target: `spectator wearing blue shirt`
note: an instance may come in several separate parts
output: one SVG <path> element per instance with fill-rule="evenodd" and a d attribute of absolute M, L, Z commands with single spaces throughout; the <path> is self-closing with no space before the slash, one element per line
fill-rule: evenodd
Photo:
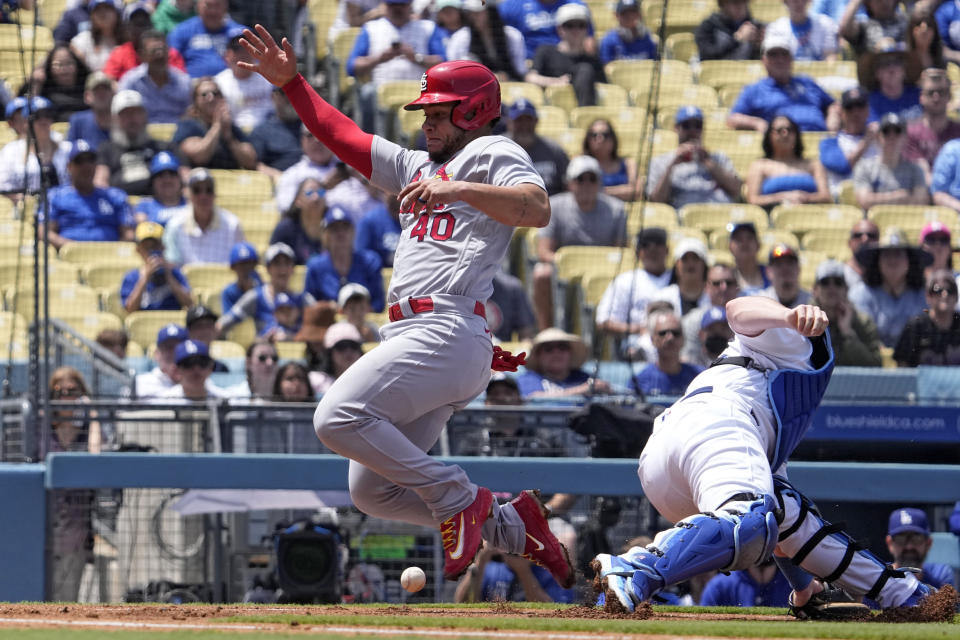
<path fill-rule="evenodd" d="M 50 193 L 49 220 L 44 221 L 44 229 L 51 244 L 58 250 L 71 241 L 104 241 L 133 240 L 133 217 L 124 192 L 115 188 L 96 188 L 93 181 L 96 165 L 96 153 L 89 144 L 81 140 L 74 143 L 69 154 L 68 170 L 73 184 L 54 188 Z"/>
<path fill-rule="evenodd" d="M 829 187 L 835 199 L 839 194 L 842 182 L 852 177 L 855 166 L 861 160 L 876 156 L 879 152 L 879 125 L 868 126 L 869 108 L 867 91 L 860 86 L 844 91 L 841 98 L 842 109 L 840 113 L 841 127 L 836 136 L 822 139 L 819 145 L 819 160 L 826 170 Z"/>
<path fill-rule="evenodd" d="M 700 598 L 699 606 L 770 607 L 788 607 L 788 598 L 792 588 L 771 558 L 766 564 L 724 574 L 718 574 L 707 583 Z"/>
<path fill-rule="evenodd" d="M 125 73 L 119 81 L 119 88 L 134 90 L 143 96 L 149 122 L 154 123 L 175 123 L 181 118 L 190 105 L 191 101 L 192 82 L 189 75 L 169 62 L 169 49 L 162 32 L 150 30 L 142 34 L 137 54 L 142 62 Z"/>
<path fill-rule="evenodd" d="M 324 197 L 326 193 L 318 179 L 308 176 L 300 183 L 295 199 L 276 226 L 270 238 L 270 244 L 283 243 L 293 248 L 296 264 L 303 265 L 313 256 L 322 252 L 323 246 L 324 219 L 328 208 Z"/>
<path fill-rule="evenodd" d="M 905 123 L 923 116 L 923 110 L 920 104 L 920 92 L 918 86 L 905 84 L 905 55 L 902 48 L 892 48 L 874 56 L 872 64 L 872 74 L 875 88 L 869 94 L 870 111 L 869 122 L 879 121 L 886 113 L 896 113 Z"/>
<path fill-rule="evenodd" d="M 462 5 L 461 0 L 434 0 L 434 21 L 437 25 L 428 44 L 429 49 L 435 51 L 446 51 L 451 35 L 463 26 L 463 17 L 461 13 Z"/>
<path fill-rule="evenodd" d="M 640 2 L 636 0 L 619 0 L 616 7 L 616 14 L 619 27 L 608 32 L 601 41 L 599 50 L 601 62 L 605 64 L 617 59 L 656 60 L 660 59 L 656 44 L 642 21 L 640 10 Z"/>
<path fill-rule="evenodd" d="M 384 312 L 385 303 L 380 258 L 376 253 L 366 250 L 354 250 L 355 230 L 351 217 L 344 209 L 338 206 L 332 206 L 327 209 L 324 220 L 323 244 L 326 249 L 323 253 L 313 256 L 307 263 L 305 290 L 317 300 L 337 300 L 340 288 L 349 282 L 354 282 L 364 285 L 371 294 L 371 306 L 376 313 Z"/>
<path fill-rule="evenodd" d="M 147 221 L 138 224 L 135 231 L 137 250 L 144 262 L 143 266 L 129 271 L 124 277 L 120 288 L 121 300 L 125 310 L 129 313 L 137 311 L 176 310 L 188 307 L 193 303 L 188 282 L 183 273 L 164 259 L 162 237 L 165 230 L 160 224 Z"/>
<path fill-rule="evenodd" d="M 275 295 L 273 317 L 267 321 L 264 327 L 260 332 L 260 336 L 273 342 L 292 341 L 301 328 L 302 322 L 303 299 L 301 295 L 297 295 L 281 292 Z"/>
<path fill-rule="evenodd" d="M 180 175 L 180 163 L 174 154 L 167 151 L 159 151 L 150 161 L 149 169 L 150 173 L 150 191 L 152 195 L 143 198 L 138 202 L 134 211 L 134 216 L 137 222 L 148 220 L 165 226 L 172 216 L 188 203 L 183 195 L 183 182 Z"/>
<path fill-rule="evenodd" d="M 938 33 L 942 43 L 943 55 L 946 61 L 951 61 L 955 63 L 960 63 L 960 6 L 955 2 L 942 2 L 934 13 Z"/>
<path fill-rule="evenodd" d="M 537 49 L 542 45 L 557 45 L 560 40 L 556 27 L 555 17 L 559 8 L 567 4 L 578 4 L 586 6 L 581 0 L 573 0 L 569 2 L 562 0 L 504 0 L 497 7 L 504 24 L 516 28 L 524 37 L 526 56 L 528 60 L 532 59 Z"/>
<path fill-rule="evenodd" d="M 239 242 L 231 250 L 229 260 L 231 269 L 238 279 L 225 287 L 221 293 L 221 310 L 228 311 L 234 306 L 245 293 L 262 285 L 262 281 L 256 270 L 259 261 L 259 257 L 254 246 L 247 242 Z"/>
<path fill-rule="evenodd" d="M 167 39 L 168 45 L 180 52 L 184 59 L 187 73 L 193 78 L 212 76 L 227 68 L 223 56 L 226 50 L 230 31 L 244 27 L 230 19 L 227 13 L 228 7 L 228 0 L 197 0 L 197 15 L 178 24 L 169 34 Z"/>
<path fill-rule="evenodd" d="M 634 388 L 644 395 L 660 395 L 681 396 L 689 384 L 703 369 L 697 366 L 681 362 L 680 357 L 684 344 L 684 337 L 680 320 L 674 312 L 666 310 L 653 311 L 648 318 L 648 331 L 653 345 L 656 351 L 656 360 L 636 374 L 633 380 Z"/>
<path fill-rule="evenodd" d="M 88 30 L 90 26 L 89 0 L 81 0 L 75 6 L 63 12 L 58 23 L 54 28 L 53 35 L 55 42 L 60 43 L 69 43 L 72 38 L 82 31 Z"/>
<path fill-rule="evenodd" d="M 801 131 L 837 130 L 839 126 L 839 110 L 833 98 L 809 77 L 794 75 L 792 70 L 795 41 L 791 38 L 778 36 L 764 38 L 762 60 L 769 77 L 743 88 L 727 119 L 727 125 L 734 129 L 750 129 L 765 133 L 771 120 L 778 115 L 785 115 L 798 125 Z"/>
<path fill-rule="evenodd" d="M 113 98 L 118 87 L 114 80 L 101 71 L 96 71 L 88 76 L 85 84 L 84 101 L 91 109 L 75 112 L 70 117 L 67 139 L 70 143 L 83 139 L 96 151 L 101 143 L 109 140 L 112 121 L 111 107 Z"/>
<path fill-rule="evenodd" d="M 926 513 L 922 509 L 905 507 L 897 509 L 890 514 L 887 535 L 885 539 L 888 551 L 893 558 L 892 566 L 897 569 L 907 567 L 921 568 L 921 573 L 917 576 L 918 580 L 938 589 L 948 584 L 955 587 L 952 567 L 946 564 L 925 562 L 933 543 Z"/>
<path fill-rule="evenodd" d="M 533 340 L 530 351 L 526 359 L 525 371 L 516 378 L 522 398 L 539 398 L 546 399 L 609 393 L 611 389 L 609 382 L 592 378 L 581 369 L 586 359 L 587 352 L 583 340 L 578 336 L 553 327 L 540 331 Z"/>
<path fill-rule="evenodd" d="M 960 212 L 960 140 L 951 140 L 942 147 L 934 162 L 930 189 L 934 204 L 948 207 Z"/>
<path fill-rule="evenodd" d="M 386 203 L 369 210 L 365 216 L 358 222 L 356 232 L 355 249 L 373 251 L 379 255 L 384 267 L 392 267 L 397 245 L 401 231 L 399 220 L 399 201 L 392 197 L 386 197 Z"/>

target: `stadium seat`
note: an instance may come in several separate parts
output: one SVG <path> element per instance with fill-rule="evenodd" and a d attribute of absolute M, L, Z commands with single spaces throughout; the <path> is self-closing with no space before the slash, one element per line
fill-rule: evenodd
<path fill-rule="evenodd" d="M 682 106 L 691 105 L 704 109 L 715 109 L 719 107 L 719 98 L 717 92 L 711 87 L 704 85 L 676 85 L 670 84 L 661 86 L 654 106 L 658 109 L 675 109 Z M 640 107 L 647 107 L 650 93 L 647 89 L 641 87 L 630 91 L 632 101 Z M 670 123 L 671 129 L 673 124 L 672 119 Z"/>
<path fill-rule="evenodd" d="M 400 138 L 398 142 L 409 148 L 414 148 L 419 131 L 420 132 L 424 119 L 422 110 L 410 111 L 404 110 L 401 106 L 395 110 L 396 118 L 396 123 L 398 128 L 397 133 Z"/>
<path fill-rule="evenodd" d="M 604 83 L 596 83 L 595 88 L 597 95 L 598 104 L 609 107 L 614 107 L 621 108 L 628 107 L 630 103 L 628 91 L 622 87 L 614 84 Z"/>
<path fill-rule="evenodd" d="M 544 93 L 542 88 L 535 84 L 524 82 L 503 82 L 501 85 L 501 100 L 503 104 L 508 106 L 518 99 L 525 98 L 539 108 L 540 106 L 545 104 Z"/>
<path fill-rule="evenodd" d="M 582 146 L 584 137 L 586 133 L 585 129 L 573 128 L 568 127 L 560 129 L 543 129 L 539 131 L 540 135 L 550 139 L 557 143 L 570 158 L 582 154 Z"/>
<path fill-rule="evenodd" d="M 848 205 L 833 205 L 829 204 L 817 205 L 779 205 L 771 211 L 770 219 L 774 227 L 800 233 L 816 229 L 840 229 L 848 231 L 856 221 L 863 219 L 863 213 L 861 209 Z"/>
<path fill-rule="evenodd" d="M 708 249 L 708 263 L 711 265 L 722 264 L 731 266 L 735 264 L 735 260 L 731 252 L 725 249 L 718 248 Z"/>
<path fill-rule="evenodd" d="M 62 247 L 59 253 L 62 260 L 79 265 L 88 265 L 94 263 L 118 264 L 116 263 L 129 264 L 134 261 L 141 262 L 139 255 L 136 251 L 136 243 L 119 241 L 117 242 L 71 242 Z"/>
<path fill-rule="evenodd" d="M 726 84 L 716 89 L 717 91 L 721 107 L 729 110 L 733 107 L 746 84 L 742 82 L 734 82 L 732 83 Z"/>
<path fill-rule="evenodd" d="M 621 86 L 628 91 L 635 90 L 649 92 L 649 90 L 657 62 L 652 60 L 624 60 L 613 60 L 605 65 L 605 72 L 609 83 Z M 693 74 L 690 67 L 686 62 L 679 60 L 663 60 L 660 69 L 660 86 L 684 86 L 693 84 Z"/>
<path fill-rule="evenodd" d="M 19 222 L 15 220 L 16 212 L 13 204 L 8 198 L 0 198 L 0 234 L 5 234 L 7 230 L 3 228 L 9 222 Z M 17 236 L 19 236 L 19 224 L 8 227 L 12 231 L 15 226 Z"/>
<path fill-rule="evenodd" d="M 356 81 L 354 77 L 347 75 L 346 70 L 346 65 L 349 55 L 352 50 L 356 39 L 361 31 L 361 27 L 348 27 L 336 35 L 330 47 L 331 56 L 328 56 L 335 65 L 338 72 L 336 75 L 338 85 L 338 89 L 341 96 L 345 94 L 352 88 Z"/>
<path fill-rule="evenodd" d="M 329 30 L 335 20 L 337 12 L 337 6 L 325 0 L 310 0 L 307 5 L 311 22 L 314 24 L 315 32 L 315 40 L 317 55 L 317 59 L 323 59 L 328 54 L 330 46 L 329 39 Z"/>
<path fill-rule="evenodd" d="M 715 152 L 721 152 L 731 157 L 735 155 L 752 154 L 754 158 L 762 158 L 762 141 L 763 135 L 755 131 L 745 131 L 725 129 L 704 130 L 703 139 L 703 144 L 706 149 Z"/>
<path fill-rule="evenodd" d="M 122 303 L 119 287 L 114 287 L 110 288 L 98 288 L 97 291 L 100 301 L 101 308 L 105 311 L 113 314 L 122 319 L 126 319 L 127 313 Z"/>
<path fill-rule="evenodd" d="M 694 34 L 690 32 L 680 32 L 672 34 L 666 38 L 664 52 L 667 58 L 676 60 L 687 63 L 698 57 L 699 52 L 695 41 Z"/>
<path fill-rule="evenodd" d="M 250 243 L 257 249 L 258 253 L 262 255 L 269 245 L 269 241 L 273 231 L 273 228 L 262 228 L 254 227 L 252 228 L 244 228 L 244 233 L 246 240 Z"/>
<path fill-rule="evenodd" d="M 839 229 L 820 229 L 807 231 L 804 235 L 801 244 L 802 249 L 817 251 L 839 260 L 845 260 L 849 257 L 851 252 L 848 246 L 849 230 Z"/>
<path fill-rule="evenodd" d="M 377 103 L 379 108 L 389 111 L 392 111 L 408 103 L 420 94 L 420 80 L 398 80 L 385 82 L 377 88 Z"/>
<path fill-rule="evenodd" d="M 718 90 L 725 85 L 735 84 L 746 85 L 768 76 L 762 63 L 758 61 L 712 60 L 701 61 L 698 78 L 700 84 L 706 85 Z"/>
<path fill-rule="evenodd" d="M 616 247 L 578 246 L 564 246 L 557 250 L 555 257 L 556 274 L 559 280 L 572 280 L 588 274 L 605 274 L 612 276 L 623 269 L 624 264 L 632 264 L 632 250 Z"/>
<path fill-rule="evenodd" d="M 804 157 L 811 160 L 816 160 L 819 156 L 819 145 L 822 140 L 834 135 L 829 132 L 820 132 L 810 131 L 801 133 L 801 139 L 804 149 Z"/>
<path fill-rule="evenodd" d="M 654 3 L 644 3 L 643 8 L 644 22 L 653 32 L 659 32 L 661 20 L 666 23 L 665 30 L 668 35 L 680 32 L 692 32 L 706 19 L 715 8 L 716 4 L 707 0 L 671 0 L 666 6 L 666 14 L 664 14 L 664 4 Z"/>
<path fill-rule="evenodd" d="M 14 24 L 0 24 L 0 57 L 10 57 L 9 54 L 24 52 L 28 61 L 31 57 L 35 57 L 37 64 L 41 64 L 48 51 L 53 48 L 54 42 L 52 31 L 49 27 L 39 25 L 21 26 Z M 30 56 L 32 51 L 38 52 L 34 56 Z"/>
<path fill-rule="evenodd" d="M 280 360 L 291 360 L 306 361 L 307 345 L 305 342 L 296 342 L 287 341 L 274 343 Z"/>
<path fill-rule="evenodd" d="M 244 349 L 256 339 L 256 328 L 253 319 L 249 318 L 234 326 L 227 334 L 226 338 L 231 341 L 241 345 Z"/>
<path fill-rule="evenodd" d="M 765 263 L 767 254 L 772 247 L 777 244 L 786 244 L 796 249 L 800 249 L 802 246 L 796 234 L 790 231 L 775 229 L 758 229 L 758 239 L 760 247 L 759 253 L 762 257 Z M 717 250 L 728 250 L 729 244 L 729 233 L 726 228 L 718 228 L 709 234 L 711 239 L 710 246 Z"/>
<path fill-rule="evenodd" d="M 32 260 L 22 260 L 18 262 L 15 258 L 8 258 L 0 262 L 0 287 L 19 285 L 23 287 L 32 287 L 34 278 Z M 74 284 L 79 282 L 79 270 L 76 265 L 54 259 L 47 264 L 47 277 L 51 285 L 56 286 Z M 41 272 L 41 283 L 43 277 Z"/>
<path fill-rule="evenodd" d="M 97 263 L 81 266 L 81 279 L 86 285 L 96 289 L 119 289 L 126 274 L 133 269 L 138 269 L 144 264 L 140 259 L 126 263 Z"/>
<path fill-rule="evenodd" d="M 702 231 L 698 229 L 690 227 L 679 226 L 672 229 L 667 229 L 668 237 L 668 248 L 673 249 L 682 239 L 691 238 L 701 241 L 705 247 L 709 247 L 709 241 L 707 235 Z M 672 262 L 672 257 L 668 255 L 668 262 Z"/>
<path fill-rule="evenodd" d="M 617 28 L 618 22 L 615 13 L 608 0 L 585 0 L 590 12 L 590 19 L 594 27 L 594 31 L 598 39 L 609 30 Z"/>
<path fill-rule="evenodd" d="M 546 103 L 561 108 L 569 113 L 578 107 L 578 103 L 575 94 L 571 85 L 567 84 L 563 85 L 546 87 L 544 90 L 544 95 Z"/>
<path fill-rule="evenodd" d="M 150 136 L 150 137 L 160 141 L 171 141 L 176 129 L 176 123 L 147 123 L 147 132 Z"/>
<path fill-rule="evenodd" d="M 585 107 L 578 107 L 572 110 L 569 115 L 569 127 L 587 129 L 591 123 L 598 119 L 605 119 L 611 122 L 618 134 L 623 128 L 642 128 L 646 119 L 646 110 L 635 107 L 622 107 L 589 106 Z"/>
<path fill-rule="evenodd" d="M 538 132 L 543 128 L 551 129 L 564 128 L 569 125 L 569 117 L 567 112 L 558 107 L 550 105 L 542 105 L 537 108 L 538 117 L 537 128 Z"/>
<path fill-rule="evenodd" d="M 782 2 L 771 2 L 768 0 L 752 0 L 749 4 L 750 15 L 756 20 L 767 25 L 777 19 L 788 15 L 785 7 Z"/>
<path fill-rule="evenodd" d="M 99 298 L 95 290 L 84 285 L 74 283 L 51 286 L 48 295 L 50 316 L 61 319 L 81 317 L 86 314 L 94 314 L 99 311 Z M 33 308 L 35 291 L 31 283 L 29 286 L 12 287 L 8 288 L 8 310 L 14 311 L 21 314 L 27 321 L 32 321 L 34 312 Z M 41 300 L 41 313 L 43 312 Z"/>
<path fill-rule="evenodd" d="M 242 207 L 249 203 L 262 203 L 273 200 L 273 185 L 268 175 L 252 170 L 232 170 L 214 169 L 210 171 L 214 179 L 217 200 L 217 204 L 229 210 L 234 203 L 239 203 Z"/>
<path fill-rule="evenodd" d="M 726 228 L 730 222 L 752 222 L 759 232 L 765 230 L 768 225 L 768 217 L 766 211 L 760 207 L 748 204 L 711 204 L 706 203 L 687 205 L 680 209 L 679 214 L 683 226 L 697 228 L 707 233 Z"/>
<path fill-rule="evenodd" d="M 382 283 L 383 289 L 385 293 L 389 291 L 390 284 L 391 282 L 393 269 L 389 267 L 382 267 L 381 270 Z"/>
<path fill-rule="evenodd" d="M 33 240 L 33 230 L 32 225 L 26 225 L 20 220 L 8 219 L 0 220 L 0 249 L 3 249 L 6 258 L 9 249 L 14 249 L 24 244 L 30 244 Z M 13 215 L 12 204 L 10 209 L 5 212 Z M 0 198 L 0 201 L 10 203 L 4 198 Z"/>
<path fill-rule="evenodd" d="M 232 341 L 220 340 L 215 340 L 210 345 L 210 355 L 215 359 L 234 359 L 238 358 L 242 359 L 246 359 L 246 351 L 244 347 Z"/>
<path fill-rule="evenodd" d="M 800 283 L 803 288 L 810 289 L 815 282 L 815 277 L 817 266 L 829 258 L 829 256 L 823 253 L 811 250 L 799 251 L 800 277 Z"/>
<path fill-rule="evenodd" d="M 185 326 L 185 310 L 175 311 L 138 311 L 128 314 L 124 320 L 124 324 L 131 340 L 139 344 L 145 351 L 149 352 L 149 347 L 153 344 L 160 329 L 167 324 L 172 323 Z"/>
<path fill-rule="evenodd" d="M 678 216 L 673 207 L 664 203 L 634 202 L 627 204 L 626 210 L 627 216 L 627 222 L 628 246 L 631 246 L 638 231 L 642 228 L 660 227 L 668 231 L 679 226 Z"/>
<path fill-rule="evenodd" d="M 108 329 L 123 330 L 123 322 L 120 318 L 113 314 L 108 312 L 99 311 L 76 316 L 63 318 L 72 329 L 82 336 L 90 340 L 95 340 L 96 336 L 103 330 Z"/>
<path fill-rule="evenodd" d="M 904 230 L 913 229 L 920 229 L 930 221 L 940 221 L 955 232 L 958 224 L 958 213 L 951 208 L 942 206 L 914 205 L 877 205 L 870 208 L 867 212 L 867 217 L 878 225 L 882 230 L 892 226 L 897 226 Z"/>
<path fill-rule="evenodd" d="M 834 84 L 838 80 L 846 79 L 855 85 L 857 81 L 857 63 L 849 60 L 824 61 L 804 60 L 795 60 L 793 67 L 794 74 L 810 76 L 819 82 L 826 80 L 828 84 Z"/>
<path fill-rule="evenodd" d="M 17 360 L 27 360 L 29 356 L 29 340 L 25 337 L 20 337 L 13 340 L 9 340 L 4 336 L 0 336 L 0 361 Z"/>
<path fill-rule="evenodd" d="M 194 263 L 185 265 L 181 269 L 192 289 L 202 289 L 219 292 L 232 282 L 236 281 L 236 275 L 227 264 L 205 263 Z"/>

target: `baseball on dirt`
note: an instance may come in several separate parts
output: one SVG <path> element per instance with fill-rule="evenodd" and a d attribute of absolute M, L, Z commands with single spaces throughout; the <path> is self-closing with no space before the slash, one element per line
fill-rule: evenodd
<path fill-rule="evenodd" d="M 426 576 L 423 570 L 418 567 L 408 567 L 402 572 L 400 580 L 402 587 L 407 591 L 412 593 L 420 591 L 425 586 Z"/>

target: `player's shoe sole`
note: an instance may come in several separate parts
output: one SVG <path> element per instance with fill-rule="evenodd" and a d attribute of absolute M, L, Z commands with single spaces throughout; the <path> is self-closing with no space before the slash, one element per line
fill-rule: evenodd
<path fill-rule="evenodd" d="M 523 557 L 547 569 L 562 588 L 571 588 L 575 581 L 575 573 L 566 547 L 560 543 L 551 531 L 547 519 L 550 511 L 543 503 L 538 490 L 525 490 L 511 502 L 525 526 L 525 547 Z"/>
<path fill-rule="evenodd" d="M 793 592 L 789 598 L 789 612 L 800 620 L 820 620 L 833 621 L 864 619 L 870 617 L 870 611 L 867 606 L 859 602 L 842 589 L 826 584 L 824 590 L 812 596 L 807 603 L 799 607 L 793 605 Z"/>
<path fill-rule="evenodd" d="M 479 487 L 474 501 L 468 507 L 441 523 L 440 528 L 445 560 L 444 565 L 444 577 L 448 580 L 457 580 L 462 576 L 473 562 L 479 550 L 482 539 L 482 527 L 485 520 L 491 516 L 493 496 L 489 489 Z"/>

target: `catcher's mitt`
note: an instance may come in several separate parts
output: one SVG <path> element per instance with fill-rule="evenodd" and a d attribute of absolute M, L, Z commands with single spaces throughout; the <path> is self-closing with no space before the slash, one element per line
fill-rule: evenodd
<path fill-rule="evenodd" d="M 801 620 L 815 620 L 836 621 L 866 619 L 871 615 L 868 607 L 857 601 L 844 590 L 824 583 L 824 590 L 812 596 L 807 603 L 799 607 L 793 605 L 793 592 L 789 598 L 789 610 L 792 615 Z"/>

